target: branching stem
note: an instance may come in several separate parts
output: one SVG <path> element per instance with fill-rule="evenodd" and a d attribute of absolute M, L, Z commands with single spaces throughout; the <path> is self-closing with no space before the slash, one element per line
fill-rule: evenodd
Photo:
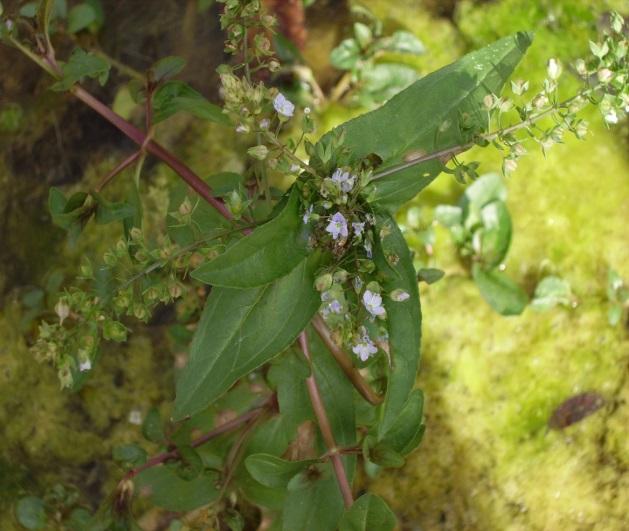
<path fill-rule="evenodd" d="M 328 454 L 344 501 L 345 507 L 348 508 L 353 504 L 353 497 L 352 492 L 342 460 L 327 414 L 314 374 L 311 369 L 311 375 L 306 379 L 306 383 L 311 403 L 325 443 L 328 450 Z M 312 370 L 312 362 L 305 329 L 299 336 L 299 342 L 304 356 Z"/>

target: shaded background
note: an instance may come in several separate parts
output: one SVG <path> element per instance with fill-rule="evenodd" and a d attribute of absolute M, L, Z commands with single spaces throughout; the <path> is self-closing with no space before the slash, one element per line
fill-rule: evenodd
<path fill-rule="evenodd" d="M 427 432 L 423 443 L 402 468 L 369 481 L 369 488 L 387 499 L 405 529 L 621 530 L 629 528 L 629 448 L 625 431 L 629 421 L 629 346 L 627 322 L 612 328 L 607 322 L 607 275 L 610 267 L 629 280 L 629 167 L 626 125 L 610 132 L 596 113 L 590 111 L 591 133 L 586 143 L 570 140 L 553 148 L 546 158 L 536 151 L 526 156 L 507 184 L 515 233 L 505 270 L 531 294 L 540 278 L 552 272 L 569 281 L 579 304 L 539 314 L 528 308 L 521 317 L 501 318 L 486 305 L 458 261 L 448 233 L 436 226 L 433 255 L 426 260 L 447 272 L 446 279 L 423 289 L 423 360 L 418 382 L 426 394 Z M 98 256 L 119 237 L 116 227 L 89 227 L 75 245 L 68 245 L 64 233 L 50 223 L 46 204 L 49 185 L 70 191 L 91 186 L 132 149 L 130 142 L 77 101 L 47 90 L 50 81 L 14 49 L 0 49 L 0 190 L 0 529 L 19 529 L 12 512 L 15 500 L 26 494 L 42 495 L 58 484 L 77 487 L 83 506 L 96 508 L 122 475 L 111 459 L 112 446 L 141 440 L 140 429 L 129 418 L 173 398 L 172 374 L 178 346 L 168 333 L 173 311 L 165 308 L 148 326 L 135 326 L 128 345 L 106 348 L 97 369 L 79 394 L 60 393 L 54 369 L 37 363 L 27 349 L 41 312 L 32 300 L 39 289 L 71 282 L 83 253 Z M 484 2 L 363 1 L 390 29 L 405 28 L 424 41 L 428 52 L 413 63 L 420 73 L 428 73 L 467 52 L 517 30 L 535 30 L 537 39 L 515 76 L 541 82 L 549 56 L 568 62 L 587 53 L 587 42 L 607 9 L 629 10 L 628 2 L 587 0 L 507 0 Z M 213 101 L 218 101 L 216 66 L 225 60 L 215 6 L 198 14 L 196 1 L 155 0 L 147 10 L 145 1 L 103 1 L 107 21 L 97 40 L 107 54 L 140 71 L 160 57 L 175 53 L 189 60 L 182 77 Z M 222 170 L 241 170 L 243 145 L 219 127 L 177 117 L 158 136 L 203 175 Z M 307 9 L 303 55 L 326 91 L 341 75 L 329 66 L 328 53 L 349 31 L 347 3 L 323 0 Z M 431 224 L 433 207 L 456 202 L 464 189 L 445 174 L 398 216 L 418 256 L 426 255 L 422 235 Z M 602 394 L 606 407 L 562 431 L 548 430 L 548 421 L 555 407 L 583 390 Z M 164 212 L 164 185 L 173 175 L 155 161 L 144 171 L 147 211 Z M 132 118 L 124 76 L 115 73 L 105 88 L 92 87 L 99 97 Z M 320 132 L 363 110 L 336 104 L 323 109 Z M 141 518 L 145 529 L 164 529 L 168 518 L 154 509 Z M 470 155 L 481 160 L 485 171 L 498 171 L 501 160 L 487 150 Z M 124 183 L 112 192 L 124 194 Z"/>

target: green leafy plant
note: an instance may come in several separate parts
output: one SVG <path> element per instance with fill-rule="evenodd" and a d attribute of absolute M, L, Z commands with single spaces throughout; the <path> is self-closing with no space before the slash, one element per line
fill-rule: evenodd
<path fill-rule="evenodd" d="M 219 68 L 225 100 L 220 108 L 174 77 L 184 65 L 178 58 L 164 58 L 128 85 L 144 112 L 142 128 L 123 119 L 81 86 L 91 78 L 106 83 L 110 63 L 95 51 L 76 49 L 65 63 L 58 60 L 50 38 L 54 2 L 43 0 L 34 19 L 2 15 L 2 38 L 52 75 L 52 89 L 69 91 L 139 146 L 93 189 L 68 196 L 52 188 L 49 201 L 53 221 L 76 239 L 89 222 L 120 224 L 120 239 L 98 260 L 84 260 L 78 279 L 55 300 L 55 316 L 42 321 L 33 352 L 56 368 L 62 387 L 79 389 L 97 368 L 103 341 L 125 342 L 135 320 L 147 323 L 157 306 L 176 303 L 178 321 L 177 340 L 191 345 L 177 375 L 175 404 L 139 420 L 145 439 L 162 450 L 150 457 L 142 444 L 127 444 L 113 450 L 123 476 L 108 502 L 82 524 L 88 529 L 133 529 L 133 496 L 148 497 L 153 504 L 181 514 L 208 505 L 204 526 L 241 529 L 246 517 L 259 523 L 261 513 L 281 529 L 393 529 L 397 523 L 384 501 L 369 493 L 355 499 L 357 468 L 400 467 L 423 437 L 423 394 L 414 388 L 420 353 L 421 311 L 414 260 L 393 213 L 445 171 L 464 183 L 474 179 L 458 207 L 441 207 L 437 215 L 450 229 L 485 299 L 502 314 L 520 313 L 527 298 L 499 269 L 510 244 L 511 226 L 503 180 L 493 174 L 476 180 L 478 163 L 460 161 L 456 156 L 472 147 L 493 145 L 505 152 L 504 172 L 514 171 L 526 139 L 547 149 L 569 131 L 582 138 L 585 126 L 575 113 L 587 102 L 599 105 L 608 124 L 625 116 L 628 98 L 625 23 L 614 15 L 612 29 L 593 49 L 593 59 L 575 64 L 584 86 L 567 100 L 558 99 L 559 61 L 550 59 L 546 83 L 531 100 L 514 102 L 498 95 L 531 44 L 532 35 L 520 33 L 504 38 L 414 82 L 379 108 L 343 124 L 317 139 L 312 109 L 299 109 L 278 89 L 256 78 L 272 80 L 279 67 L 269 37 L 275 23 L 257 0 L 224 0 L 221 21 L 231 62 Z M 178 111 L 234 129 L 247 145 L 245 174 L 217 174 L 205 180 L 154 139 L 157 127 Z M 183 180 L 169 190 L 168 216 L 158 228 L 146 226 L 139 181 L 148 155 L 163 161 Z M 389 47 L 417 52 L 418 42 L 402 35 L 381 37 L 377 28 L 357 24 L 353 41 L 367 53 Z M 134 169 L 125 201 L 112 201 L 105 196 L 109 183 L 127 169 Z M 18 507 L 22 520 L 38 525 L 46 516 L 46 506 L 27 497 Z M 90 27 L 93 17 L 75 11 L 71 30 Z M 511 91 L 523 100 L 528 83 L 515 80 Z M 293 183 L 284 191 L 272 187 L 273 175 Z M 433 283 L 440 274 L 423 268 L 418 278 Z M 347 67 L 364 71 L 350 58 Z M 297 155 L 303 145 L 308 160 Z"/>

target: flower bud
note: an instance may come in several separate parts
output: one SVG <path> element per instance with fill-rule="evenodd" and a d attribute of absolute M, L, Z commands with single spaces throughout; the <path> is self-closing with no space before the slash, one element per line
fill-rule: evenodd
<path fill-rule="evenodd" d="M 401 302 L 406 300 L 410 297 L 409 293 L 401 289 L 395 289 L 390 293 L 390 297 L 393 301 L 397 302 Z"/>
<path fill-rule="evenodd" d="M 580 76 L 586 76 L 587 74 L 587 67 L 585 61 L 582 59 L 578 59 L 575 63 L 575 68 L 577 72 Z"/>
<path fill-rule="evenodd" d="M 333 280 L 332 274 L 328 273 L 319 276 L 315 281 L 315 287 L 317 291 L 322 292 L 328 290 L 332 286 Z"/>
<path fill-rule="evenodd" d="M 127 334 L 127 330 L 125 326 L 121 323 L 117 321 L 111 320 L 106 320 L 103 325 L 103 337 L 107 340 L 112 340 L 117 342 L 121 342 L 126 340 Z"/>
<path fill-rule="evenodd" d="M 265 145 L 257 145 L 259 146 L 252 147 L 247 150 L 247 153 L 252 157 L 258 160 L 263 160 L 267 158 L 269 150 Z"/>
<path fill-rule="evenodd" d="M 597 71 L 597 77 L 601 83 L 607 84 L 611 81 L 613 77 L 613 73 L 610 69 L 606 68 L 603 68 Z"/>
<path fill-rule="evenodd" d="M 182 203 L 180 205 L 178 209 L 179 213 L 183 216 L 187 216 L 188 215 L 192 212 L 193 208 L 190 200 L 187 196 Z"/>
<path fill-rule="evenodd" d="M 70 308 L 68 304 L 62 299 L 57 302 L 54 308 L 55 312 L 58 316 L 61 324 L 62 325 L 65 319 L 69 316 L 70 312 Z"/>
<path fill-rule="evenodd" d="M 509 174 L 513 172 L 517 169 L 517 161 L 514 159 L 506 159 L 503 164 L 503 170 L 505 174 Z"/>
<path fill-rule="evenodd" d="M 552 58 L 548 61 L 547 68 L 547 72 L 548 76 L 551 80 L 556 81 L 560 76 L 562 72 L 562 67 L 560 62 L 556 58 Z"/>

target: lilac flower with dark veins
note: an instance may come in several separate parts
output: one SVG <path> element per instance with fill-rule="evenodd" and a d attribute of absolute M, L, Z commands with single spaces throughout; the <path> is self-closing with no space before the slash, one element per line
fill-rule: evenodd
<path fill-rule="evenodd" d="M 363 362 L 367 361 L 370 357 L 376 353 L 378 349 L 371 340 L 365 330 L 360 340 L 356 342 L 352 348 L 352 350 Z"/>
<path fill-rule="evenodd" d="M 353 222 L 352 224 L 352 228 L 356 236 L 359 237 L 361 236 L 364 229 L 365 223 L 363 222 Z"/>
<path fill-rule="evenodd" d="M 348 230 L 347 221 L 343 215 L 339 211 L 333 215 L 330 222 L 325 230 L 331 234 L 334 240 L 336 240 L 340 237 L 345 238 L 348 236 Z"/>

